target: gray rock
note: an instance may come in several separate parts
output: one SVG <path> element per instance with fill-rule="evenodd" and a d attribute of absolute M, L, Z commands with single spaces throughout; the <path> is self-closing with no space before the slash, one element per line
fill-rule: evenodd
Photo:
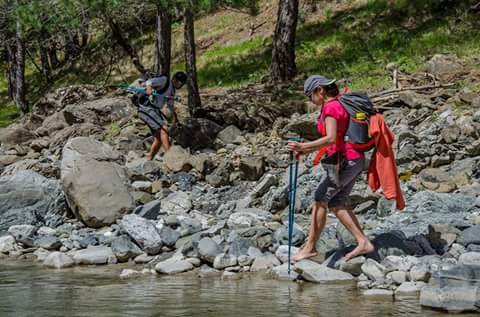
<path fill-rule="evenodd" d="M 293 281 L 297 279 L 299 275 L 293 270 L 293 266 L 291 266 L 291 270 L 289 275 L 288 270 L 288 263 L 284 263 L 284 264 L 275 267 L 271 269 L 270 273 L 272 277 L 278 280 L 289 280 Z"/>
<path fill-rule="evenodd" d="M 299 274 L 305 279 L 309 281 L 317 283 L 332 282 L 339 282 L 352 281 L 355 279 L 351 274 L 337 270 L 332 269 L 325 266 L 309 260 L 302 260 L 294 265 L 294 270 Z"/>
<path fill-rule="evenodd" d="M 382 265 L 375 261 L 371 259 L 367 259 L 367 261 L 363 264 L 361 268 L 363 273 L 370 279 L 374 281 L 381 282 L 385 279 L 386 268 Z"/>
<path fill-rule="evenodd" d="M 420 296 L 420 305 L 445 310 L 451 312 L 461 312 L 472 311 L 476 312 L 480 311 L 478 304 L 480 300 L 479 282 L 480 270 L 480 265 L 471 266 L 457 265 L 444 270 L 439 271 L 434 273 L 428 285 L 422 288 Z"/>
<path fill-rule="evenodd" d="M 421 289 L 420 288 L 418 284 L 413 282 L 404 282 L 397 288 L 395 292 L 395 296 L 408 296 L 419 295 Z"/>
<path fill-rule="evenodd" d="M 128 172 L 129 178 L 136 180 L 152 180 L 150 175 L 158 175 L 160 172 L 160 165 L 155 161 L 150 161 L 143 158 L 127 163 L 126 166 Z"/>
<path fill-rule="evenodd" d="M 160 236 L 162 241 L 166 246 L 170 247 L 174 247 L 176 243 L 179 239 L 180 237 L 180 233 L 166 226 L 163 226 L 159 231 Z"/>
<path fill-rule="evenodd" d="M 238 257 L 238 264 L 241 266 L 250 266 L 253 262 L 254 260 L 255 259 L 247 255 L 241 255 L 239 256 Z"/>
<path fill-rule="evenodd" d="M 288 262 L 288 245 L 280 245 L 277 249 L 275 255 L 282 263 L 284 263 Z M 297 253 L 300 249 L 292 246 L 291 249 L 291 256 L 292 256 Z"/>
<path fill-rule="evenodd" d="M 144 218 L 152 220 L 156 220 L 160 213 L 161 207 L 161 201 L 159 200 L 154 200 L 152 201 L 147 203 L 147 204 L 140 206 L 135 209 L 134 213 Z"/>
<path fill-rule="evenodd" d="M 462 232 L 456 242 L 462 245 L 467 246 L 470 244 L 480 244 L 480 225 L 470 227 Z"/>
<path fill-rule="evenodd" d="M 227 222 L 228 227 L 234 229 L 242 228 L 246 228 L 263 224 L 264 222 L 271 221 L 272 215 L 268 212 L 260 209 L 252 208 L 247 208 L 242 211 L 236 212 L 231 215 L 230 216 Z"/>
<path fill-rule="evenodd" d="M 297 117 L 293 117 L 284 128 L 282 132 L 283 135 L 293 134 L 298 135 L 308 140 L 314 140 L 320 137 L 315 123 L 317 119 L 318 115 L 314 113 L 310 113 Z"/>
<path fill-rule="evenodd" d="M 198 245 L 198 249 L 200 256 L 201 259 L 205 261 L 210 263 L 214 263 L 215 258 L 220 254 L 222 253 L 222 251 L 220 247 L 213 239 L 209 238 L 204 238 L 199 241 Z"/>
<path fill-rule="evenodd" d="M 242 133 L 240 129 L 233 125 L 229 125 L 231 126 L 228 126 L 218 133 L 217 138 L 225 144 L 233 144 L 238 137 L 241 136 Z"/>
<path fill-rule="evenodd" d="M 242 175 L 242 179 L 252 181 L 256 181 L 264 174 L 265 164 L 264 159 L 260 157 L 245 157 L 240 160 L 240 164 L 239 169 Z"/>
<path fill-rule="evenodd" d="M 62 245 L 62 244 L 58 238 L 54 236 L 42 236 L 40 237 L 34 241 L 34 246 L 37 247 L 52 251 L 53 250 L 58 250 Z"/>
<path fill-rule="evenodd" d="M 136 181 L 131 184 L 131 185 L 135 190 L 140 191 L 151 193 L 152 191 L 152 182 L 148 181 Z"/>
<path fill-rule="evenodd" d="M 48 251 L 44 249 L 40 248 L 41 249 L 38 249 L 32 254 L 36 257 L 37 261 L 43 262 L 46 258 L 51 252 Z"/>
<path fill-rule="evenodd" d="M 426 266 L 421 264 L 422 265 L 415 265 L 411 268 L 409 273 L 410 279 L 410 281 L 417 282 L 428 282 L 430 278 L 431 274 Z"/>
<path fill-rule="evenodd" d="M 230 267 L 232 267 L 236 266 L 238 262 L 237 257 L 229 255 L 224 254 L 226 253 L 222 253 L 218 255 L 217 255 L 214 260 L 213 265 L 214 268 L 220 270 Z"/>
<path fill-rule="evenodd" d="M 185 192 L 181 191 L 176 192 L 172 193 L 166 198 L 161 201 L 161 208 L 162 212 L 170 214 L 179 214 L 188 213 L 193 207 L 191 199 L 189 194 Z"/>
<path fill-rule="evenodd" d="M 137 264 L 145 264 L 150 262 L 155 258 L 152 256 L 150 256 L 145 253 L 143 253 L 135 258 L 134 261 Z"/>
<path fill-rule="evenodd" d="M 348 261 L 341 260 L 339 261 L 335 264 L 335 268 L 348 273 L 354 276 L 358 276 L 363 273 L 362 272 L 362 265 L 366 262 L 366 258 L 362 256 L 358 257 L 356 257 L 351 259 Z"/>
<path fill-rule="evenodd" d="M 250 269 L 253 272 L 263 271 L 272 268 L 281 264 L 279 260 L 273 255 L 274 254 L 269 253 L 264 254 L 264 255 L 256 257 Z"/>
<path fill-rule="evenodd" d="M 177 145 L 173 145 L 164 155 L 164 162 L 166 166 L 169 170 L 173 172 L 188 171 L 192 168 L 192 164 L 190 162 L 191 157 L 189 153 L 182 147 Z"/>
<path fill-rule="evenodd" d="M 122 235 L 114 239 L 111 244 L 112 251 L 115 255 L 119 262 L 127 262 L 129 259 L 137 257 L 143 253 L 141 249 L 126 236 Z"/>
<path fill-rule="evenodd" d="M 63 216 L 66 210 L 66 203 L 64 194 L 57 180 L 48 179 L 32 171 L 20 171 L 12 176 L 6 176 L 0 177 L 0 216 L 0 233 L 7 231 L 9 227 L 16 225 L 27 224 L 34 225 L 43 224 L 54 227 L 58 226 L 62 222 Z"/>
<path fill-rule="evenodd" d="M 407 276 L 406 272 L 402 271 L 395 271 L 387 274 L 387 279 L 389 275 L 390 277 L 395 284 L 399 285 L 407 281 Z"/>
<path fill-rule="evenodd" d="M 292 245 L 297 247 L 302 245 L 306 237 L 306 234 L 305 234 L 300 226 L 296 224 L 294 224 L 293 229 L 292 241 Z M 274 237 L 276 242 L 279 244 L 284 245 L 288 245 L 288 226 L 283 226 L 274 233 Z"/>
<path fill-rule="evenodd" d="M 252 197 L 260 197 L 267 193 L 269 189 L 277 184 L 277 179 L 275 175 L 269 174 L 265 174 L 255 187 L 252 192 Z"/>
<path fill-rule="evenodd" d="M 0 237 L 0 253 L 9 253 L 15 251 L 17 248 L 15 243 L 15 239 L 11 236 L 10 235 L 6 236 Z"/>
<path fill-rule="evenodd" d="M 163 261 L 159 263 L 155 266 L 155 270 L 159 273 L 164 274 L 175 274 L 184 272 L 192 270 L 195 267 L 188 261 L 180 258 L 173 257 L 165 261 Z"/>
<path fill-rule="evenodd" d="M 432 74 L 439 75 L 446 74 L 454 72 L 458 72 L 462 67 L 457 57 L 453 54 L 435 54 L 432 58 L 425 63 L 425 67 L 426 71 Z"/>
<path fill-rule="evenodd" d="M 460 256 L 458 260 L 459 265 L 460 264 L 474 266 L 472 265 L 476 265 L 480 266 L 480 252 L 468 252 L 461 255 Z"/>
<path fill-rule="evenodd" d="M 170 129 L 170 135 L 177 143 L 183 147 L 192 149 L 193 151 L 205 148 L 211 147 L 213 144 L 221 127 L 212 121 L 204 118 L 189 118 L 182 120 L 182 124 L 176 125 Z"/>
<path fill-rule="evenodd" d="M 80 250 L 75 252 L 73 256 L 73 260 L 74 260 L 76 264 L 84 264 L 88 265 L 93 264 L 106 264 L 112 261 L 115 257 L 110 247 L 102 246 L 91 246 L 86 249 Z"/>
<path fill-rule="evenodd" d="M 126 185 L 127 179 L 126 174 L 122 167 L 115 162 L 121 159 L 120 154 L 107 145 L 86 137 L 78 137 L 70 140 L 64 147 L 61 168 L 61 181 L 66 193 L 69 206 L 79 218 L 89 226 L 94 227 L 100 227 L 114 223 L 120 217 L 134 208 L 135 202 Z"/>
<path fill-rule="evenodd" d="M 66 268 L 74 266 L 75 262 L 71 257 L 61 252 L 53 252 L 47 255 L 42 264 L 46 266 L 59 269 L 62 268 Z"/>
<path fill-rule="evenodd" d="M 412 236 L 418 234 L 424 234 L 428 232 L 428 226 L 433 223 L 456 224 L 461 219 L 470 216 L 470 211 L 474 206 L 475 198 L 473 197 L 461 194 L 453 194 L 437 193 L 429 191 L 419 191 L 410 198 L 404 213 L 395 213 L 385 218 L 375 229 L 375 233 L 381 233 L 400 229 L 407 236 Z M 411 214 L 414 214 L 416 218 L 414 222 L 411 221 Z"/>
<path fill-rule="evenodd" d="M 153 223 L 146 219 L 134 214 L 130 214 L 123 217 L 119 222 L 120 227 L 146 252 L 149 254 L 157 254 L 161 249 L 163 245 L 161 238 L 157 229 Z"/>
<path fill-rule="evenodd" d="M 8 230 L 8 233 L 14 237 L 17 243 L 21 243 L 29 247 L 33 247 L 33 239 L 37 231 L 37 227 L 30 225 L 13 225 L 15 226 L 11 226 Z"/>

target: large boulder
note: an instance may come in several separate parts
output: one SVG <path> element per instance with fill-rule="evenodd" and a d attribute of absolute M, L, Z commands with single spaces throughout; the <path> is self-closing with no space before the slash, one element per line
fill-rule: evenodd
<path fill-rule="evenodd" d="M 480 265 L 457 265 L 450 268 L 436 272 L 434 274 L 428 285 L 421 290 L 420 299 L 420 305 L 445 310 L 451 312 L 464 312 L 469 311 L 476 312 L 480 312 Z"/>
<path fill-rule="evenodd" d="M 120 154 L 107 145 L 86 137 L 79 137 L 70 140 L 64 147 L 61 168 L 61 180 L 70 207 L 81 221 L 91 227 L 100 227 L 114 223 L 117 219 L 135 207 L 135 202 L 126 185 L 128 180 L 122 167 L 117 163 L 121 158 Z"/>
<path fill-rule="evenodd" d="M 207 119 L 199 118 L 189 118 L 180 124 L 172 128 L 170 132 L 171 137 L 180 145 L 185 148 L 189 148 L 193 150 L 197 150 L 205 148 L 212 147 L 213 144 L 221 127 L 215 123 Z"/>
<path fill-rule="evenodd" d="M 146 252 L 149 254 L 156 254 L 162 249 L 163 243 L 159 232 L 155 226 L 153 222 L 134 214 L 130 214 L 123 217 L 119 222 L 120 227 Z"/>
<path fill-rule="evenodd" d="M 40 225 L 44 224 L 51 227 L 61 224 L 63 215 L 66 209 L 65 196 L 58 181 L 46 178 L 32 171 L 20 171 L 13 175 L 0 177 L 0 233 L 6 231 L 10 226 L 23 224 L 36 225 Z"/>

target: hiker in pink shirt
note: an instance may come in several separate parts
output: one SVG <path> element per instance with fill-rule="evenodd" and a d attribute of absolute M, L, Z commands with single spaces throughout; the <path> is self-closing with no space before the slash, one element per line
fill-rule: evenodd
<path fill-rule="evenodd" d="M 316 75 L 310 77 L 305 81 L 304 91 L 314 104 L 322 108 L 317 124 L 318 129 L 322 137 L 312 142 L 289 142 L 288 149 L 299 155 L 310 153 L 322 149 L 320 154 L 325 154 L 321 161 L 326 173 L 322 178 L 318 187 L 315 192 L 311 224 L 307 241 L 301 250 L 292 257 L 293 262 L 316 256 L 316 243 L 326 223 L 327 209 L 333 212 L 340 221 L 356 239 L 357 245 L 353 250 L 345 255 L 346 260 L 359 255 L 374 252 L 374 246 L 364 234 L 358 221 L 352 210 L 349 196 L 357 178 L 363 169 L 365 161 L 364 154 L 353 149 L 351 144 L 344 141 L 349 122 L 349 115 L 338 100 L 339 91 L 334 79 L 330 80 L 322 76 Z"/>

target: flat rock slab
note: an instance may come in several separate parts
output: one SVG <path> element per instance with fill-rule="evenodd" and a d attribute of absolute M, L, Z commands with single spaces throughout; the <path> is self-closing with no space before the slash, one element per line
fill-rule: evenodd
<path fill-rule="evenodd" d="M 73 258 L 76 264 L 87 264 L 85 265 L 94 264 L 106 264 L 112 261 L 115 257 L 115 256 L 110 247 L 100 246 L 90 246 L 89 248 L 81 250 L 75 252 Z"/>
<path fill-rule="evenodd" d="M 74 266 L 75 262 L 73 258 L 61 252 L 51 252 L 45 259 L 43 263 L 45 266 L 59 269 L 62 268 L 66 268 Z"/>
<path fill-rule="evenodd" d="M 332 269 L 325 266 L 309 260 L 302 260 L 294 265 L 294 270 L 304 278 L 308 281 L 319 283 L 336 282 L 340 282 L 353 281 L 355 278 L 351 274 L 337 270 Z"/>
<path fill-rule="evenodd" d="M 159 263 L 155 266 L 155 270 L 159 273 L 164 274 L 176 274 L 192 270 L 195 267 L 188 261 L 183 259 L 177 258 L 171 258 L 167 260 Z"/>

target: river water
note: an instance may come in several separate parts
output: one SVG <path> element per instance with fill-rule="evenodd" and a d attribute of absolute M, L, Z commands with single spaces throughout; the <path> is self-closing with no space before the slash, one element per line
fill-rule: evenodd
<path fill-rule="evenodd" d="M 149 275 L 123 281 L 119 277 L 122 267 L 118 265 L 99 267 L 79 267 L 61 270 L 46 269 L 34 263 L 24 261 L 12 262 L 1 259 L 0 264 L 0 317 L 48 316 L 184 316 L 242 317 L 271 316 L 279 317 L 286 316 L 359 316 L 446 316 L 446 314 L 419 307 L 417 298 L 406 298 L 401 300 L 375 299 L 362 296 L 353 285 L 323 285 L 277 281 L 264 278 L 260 276 L 247 276 L 240 280 L 223 280 L 218 276 L 199 277 L 194 274 L 171 276 L 159 276 Z"/>

